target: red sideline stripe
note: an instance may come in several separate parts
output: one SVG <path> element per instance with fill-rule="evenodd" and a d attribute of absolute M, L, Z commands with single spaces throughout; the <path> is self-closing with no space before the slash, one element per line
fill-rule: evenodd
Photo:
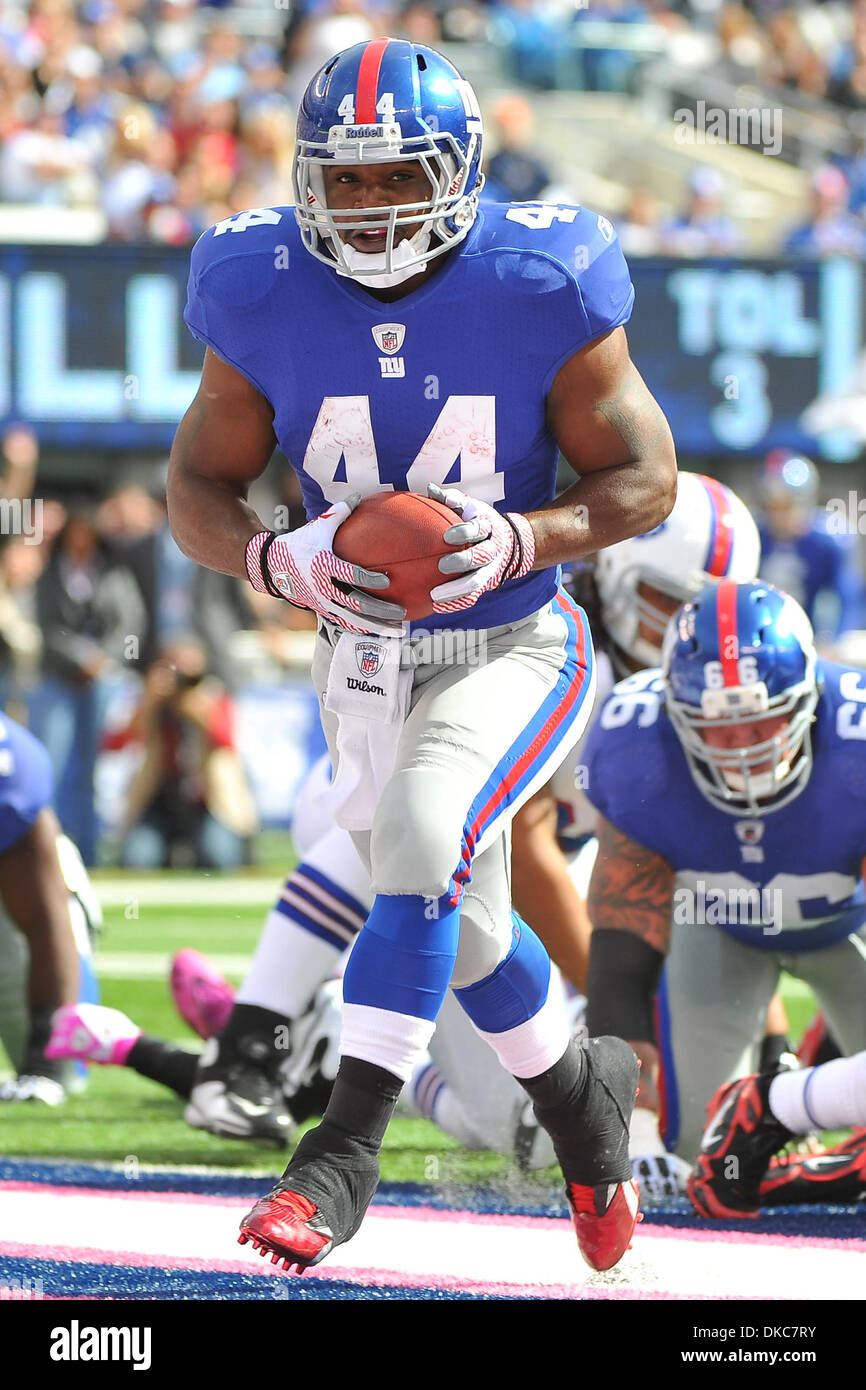
<path fill-rule="evenodd" d="M 736 686 L 740 684 L 738 670 L 739 644 L 738 640 L 736 611 L 737 603 L 737 586 L 734 581 L 723 581 L 717 588 L 717 617 L 719 649 L 725 686 Z"/>
<path fill-rule="evenodd" d="M 477 815 L 470 829 L 469 836 L 470 845 L 474 848 L 480 830 L 491 818 L 497 807 L 504 801 L 515 784 L 519 781 L 529 764 L 537 758 L 558 727 L 568 715 L 584 688 L 581 680 L 573 680 L 564 699 L 551 714 L 545 724 L 522 754 L 510 772 Z M 585 672 L 586 661 L 585 634 L 582 620 L 578 609 L 558 595 L 555 601 L 557 607 L 570 609 L 577 632 L 577 646 L 576 659 L 578 667 Z M 460 881 L 460 871 L 455 878 Z M 464 851 L 464 859 L 469 857 Z"/>
<path fill-rule="evenodd" d="M 358 75 L 355 108 L 355 123 L 361 125 L 376 124 L 378 119 L 376 109 L 379 76 L 384 53 L 390 41 L 388 36 L 369 41 L 362 55 Z"/>
<path fill-rule="evenodd" d="M 727 572 L 730 562 L 733 545 L 733 520 L 728 490 L 715 479 L 704 476 L 703 481 L 709 496 L 714 516 L 714 532 L 713 547 L 707 567 L 708 572 L 714 577 L 723 577 Z"/>

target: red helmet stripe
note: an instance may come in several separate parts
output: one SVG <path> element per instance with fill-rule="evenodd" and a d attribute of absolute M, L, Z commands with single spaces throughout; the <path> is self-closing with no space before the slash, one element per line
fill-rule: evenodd
<path fill-rule="evenodd" d="M 387 36 L 370 41 L 362 54 L 358 73 L 355 108 L 355 123 L 360 125 L 377 124 L 378 118 L 376 110 L 379 78 L 383 56 L 390 40 Z"/>
<path fill-rule="evenodd" d="M 737 608 L 738 588 L 734 580 L 721 581 L 717 589 L 717 621 L 718 643 L 725 686 L 736 686 L 740 684 L 738 663 L 739 649 L 737 622 Z"/>
<path fill-rule="evenodd" d="M 712 538 L 705 567 L 708 573 L 714 577 L 720 578 L 726 574 L 730 565 L 733 547 L 734 533 L 732 508 L 729 491 L 718 480 L 702 475 L 702 480 L 708 494 L 711 506 L 713 519 Z"/>

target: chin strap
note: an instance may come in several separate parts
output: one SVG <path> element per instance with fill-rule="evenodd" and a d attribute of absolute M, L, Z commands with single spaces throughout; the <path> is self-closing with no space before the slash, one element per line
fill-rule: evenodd
<path fill-rule="evenodd" d="M 371 288 L 389 288 L 400 284 L 426 270 L 427 262 L 418 262 L 413 258 L 429 249 L 431 233 L 422 228 L 412 236 L 399 243 L 393 248 L 391 258 L 392 271 L 386 274 L 381 273 L 387 264 L 386 253 L 367 254 L 359 251 L 347 243 L 343 243 L 340 251 L 349 269 L 345 269 L 338 263 L 334 266 L 338 274 L 351 279 Z M 400 264 L 409 259 L 413 260 L 410 265 Z"/>

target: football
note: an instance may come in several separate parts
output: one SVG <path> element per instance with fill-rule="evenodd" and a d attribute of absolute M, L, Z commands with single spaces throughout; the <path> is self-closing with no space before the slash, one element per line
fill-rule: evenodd
<path fill-rule="evenodd" d="M 333 551 L 344 560 L 388 575 L 391 582 L 388 590 L 370 592 L 383 599 L 403 605 L 409 620 L 415 621 L 430 616 L 434 607 L 429 591 L 454 576 L 443 575 L 438 567 L 439 559 L 454 549 L 443 541 L 444 532 L 461 521 L 454 511 L 431 498 L 410 492 L 393 492 L 373 495 L 363 500 L 336 531 Z"/>

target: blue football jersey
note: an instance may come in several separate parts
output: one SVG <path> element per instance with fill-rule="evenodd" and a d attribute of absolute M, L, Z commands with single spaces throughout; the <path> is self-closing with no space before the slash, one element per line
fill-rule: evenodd
<path fill-rule="evenodd" d="M 676 872 L 673 911 L 685 900 L 698 911 L 697 922 L 716 926 L 750 945 L 776 950 L 815 950 L 844 939 L 866 923 L 866 901 L 861 878 L 866 847 L 866 672 L 819 661 L 821 693 L 812 730 L 813 768 L 803 792 L 787 804 L 758 818 L 714 808 L 695 785 L 680 743 L 665 711 L 660 671 L 639 672 L 616 685 L 594 721 L 585 750 L 586 794 L 599 811 L 624 834 L 663 857 Z"/>
<path fill-rule="evenodd" d="M 390 304 L 378 300 L 362 286 L 314 259 L 303 247 L 291 206 L 240 213 L 207 230 L 193 249 L 185 319 L 193 334 L 244 375 L 272 404 L 277 441 L 300 478 L 307 516 L 312 519 L 348 494 L 406 490 L 424 494 L 429 482 L 453 485 L 503 511 L 530 512 L 554 497 L 557 447 L 546 421 L 546 398 L 558 370 L 579 348 L 629 319 L 634 292 L 613 226 L 586 208 L 485 204 L 465 240 L 423 286 Z M 423 627 L 486 627 L 519 620 L 547 603 L 556 591 L 558 571 L 554 568 L 532 573 L 486 595 L 464 613 L 425 620 Z"/>
<path fill-rule="evenodd" d="M 819 637 L 835 637 L 845 629 L 858 626 L 861 620 L 862 584 L 858 572 L 856 543 L 852 536 L 832 534 L 819 516 L 804 534 L 789 541 L 781 541 L 775 538 L 766 526 L 760 526 L 761 548 L 761 577 L 795 598 L 805 610 Z"/>
<path fill-rule="evenodd" d="M 48 753 L 40 742 L 27 730 L 4 715 L 0 716 L 0 854 L 10 849 L 28 830 L 41 810 L 52 803 L 53 779 Z"/>

